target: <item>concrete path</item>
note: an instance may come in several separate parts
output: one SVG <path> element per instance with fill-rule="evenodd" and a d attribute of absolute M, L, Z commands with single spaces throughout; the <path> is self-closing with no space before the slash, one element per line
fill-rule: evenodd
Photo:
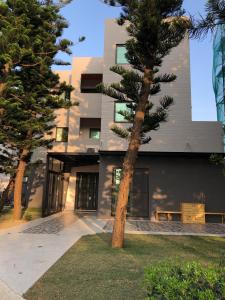
<path fill-rule="evenodd" d="M 22 295 L 61 257 L 72 245 L 84 235 L 99 233 L 105 225 L 105 221 L 98 220 L 94 217 L 87 217 L 79 218 L 71 212 L 65 212 L 44 219 L 40 219 L 6 230 L 0 230 L 0 279 L 5 283 L 16 293 Z M 0 299 L 4 300 L 0 292 Z M 0 284 L 0 290 L 4 288 Z M 16 300 L 20 298 L 12 298 Z M 5 298 L 8 300 L 11 298 Z"/>
<path fill-rule="evenodd" d="M 21 300 L 25 299 L 23 298 L 19 295 L 17 294 L 8 287 L 5 283 L 0 280 L 0 299 L 3 300 Z"/>

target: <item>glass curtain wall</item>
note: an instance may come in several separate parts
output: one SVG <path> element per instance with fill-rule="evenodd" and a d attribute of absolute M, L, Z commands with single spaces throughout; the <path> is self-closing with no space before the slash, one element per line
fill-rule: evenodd
<path fill-rule="evenodd" d="M 225 125 L 225 25 L 218 25 L 217 29 L 214 36 L 213 49 L 214 56 L 213 59 L 213 84 L 215 95 L 217 110 L 217 117 L 219 121 L 223 123 L 224 127 Z M 225 135 L 224 137 L 224 145 L 225 143 Z"/>

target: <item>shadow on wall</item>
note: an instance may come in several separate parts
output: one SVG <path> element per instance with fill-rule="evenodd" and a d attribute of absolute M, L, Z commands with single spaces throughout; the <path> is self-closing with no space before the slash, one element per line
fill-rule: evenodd
<path fill-rule="evenodd" d="M 42 205 L 43 190 L 45 178 L 46 165 L 42 163 L 33 163 L 28 166 L 26 173 L 25 180 L 27 177 L 27 182 L 24 183 L 24 196 L 23 200 L 25 208 L 26 207 L 41 207 Z"/>
<path fill-rule="evenodd" d="M 162 158 L 158 158 L 150 171 L 150 200 L 152 203 L 152 213 L 158 208 L 164 210 L 181 210 L 181 202 L 194 203 L 202 203 L 206 205 L 206 211 L 211 212 L 225 212 L 225 203 L 223 197 L 225 193 L 225 179 L 223 176 L 221 167 L 213 164 L 206 158 L 204 159 L 171 159 L 171 161 Z"/>

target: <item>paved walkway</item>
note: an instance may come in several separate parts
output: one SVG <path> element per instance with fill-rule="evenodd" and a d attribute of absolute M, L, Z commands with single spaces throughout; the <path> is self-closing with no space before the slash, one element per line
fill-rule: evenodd
<path fill-rule="evenodd" d="M 8 287 L 5 283 L 0 280 L 0 299 L 3 300 L 21 300 L 25 299 L 23 298 L 19 295 L 17 294 Z"/>
<path fill-rule="evenodd" d="M 9 229 L 0 230 L 0 300 L 16 300 L 23 299 L 18 295 L 23 295 L 69 248 L 84 235 L 98 233 L 103 231 L 108 232 L 112 231 L 113 220 L 100 220 L 93 216 L 78 217 L 71 212 L 64 212 L 44 219 L 40 219 Z M 147 234 L 202 235 L 222 236 L 225 237 L 225 225 L 217 224 L 193 225 L 184 224 L 177 222 L 170 222 L 152 223 L 149 221 L 142 221 L 128 220 L 126 226 L 126 233 Z"/>
<path fill-rule="evenodd" d="M 126 232 L 136 234 L 140 233 L 141 234 L 152 234 L 175 235 L 187 235 L 208 236 L 216 236 L 225 237 L 225 224 L 210 223 L 204 224 L 184 224 L 180 222 L 151 222 L 147 220 L 128 220 L 126 223 Z M 106 223 L 103 230 L 110 232 L 112 231 L 113 223 L 112 219 Z"/>
<path fill-rule="evenodd" d="M 65 212 L 44 219 L 40 219 L 6 230 L 0 230 L 0 281 L 2 281 L 15 292 L 15 300 L 19 299 L 16 294 L 23 295 L 71 246 L 84 235 L 101 232 L 106 222 L 98 220 L 94 217 L 89 217 L 79 218 L 71 212 Z M 0 283 L 0 300 L 4 300 L 5 288 L 4 290 Z M 14 298 L 5 298 L 9 300 Z"/>

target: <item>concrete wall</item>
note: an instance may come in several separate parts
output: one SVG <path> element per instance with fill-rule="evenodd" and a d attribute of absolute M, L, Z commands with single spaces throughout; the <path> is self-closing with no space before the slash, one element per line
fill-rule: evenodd
<path fill-rule="evenodd" d="M 168 122 L 161 125 L 160 129 L 156 132 L 151 132 L 152 141 L 148 144 L 141 147 L 141 151 L 180 152 L 223 152 L 222 128 L 219 122 L 192 122 L 191 107 L 190 67 L 189 41 L 187 37 L 178 47 L 173 49 L 169 56 L 165 57 L 161 70 L 162 73 L 173 73 L 177 75 L 177 80 L 169 84 L 163 84 L 160 95 L 152 97 L 152 101 L 157 105 L 160 96 L 169 95 L 173 97 L 175 103 L 170 109 Z M 107 84 L 120 81 L 120 77 L 109 70 L 111 66 L 115 65 L 116 49 L 116 44 L 124 44 L 128 37 L 125 28 L 119 27 L 114 20 L 106 20 L 105 39 L 104 66 L 103 80 Z M 127 146 L 126 142 L 115 135 L 110 129 L 113 124 L 114 116 L 114 99 L 103 95 L 102 106 L 102 121 L 101 150 L 107 150 L 118 151 L 126 150 Z M 126 126 L 118 123 L 121 127 Z"/>
<path fill-rule="evenodd" d="M 99 142 L 94 141 L 88 138 L 84 140 L 80 135 L 80 118 L 101 118 L 101 111 L 102 95 L 98 93 L 81 93 L 80 88 L 81 79 L 81 75 L 86 73 L 91 74 L 97 73 L 102 74 L 103 64 L 102 58 L 80 57 L 74 57 L 72 64 L 72 71 L 67 72 L 65 73 L 60 71 L 59 73 L 61 81 L 65 81 L 73 86 L 74 90 L 71 95 L 72 102 L 77 102 L 80 104 L 77 106 L 73 106 L 68 110 L 62 109 L 55 111 L 56 117 L 56 127 L 68 127 L 69 129 L 68 143 L 58 142 L 54 143 L 53 148 L 48 152 L 86 152 L 90 146 L 98 146 L 99 149 Z M 55 137 L 55 130 L 54 128 L 53 133 L 53 137 Z"/>
<path fill-rule="evenodd" d="M 26 196 L 28 200 L 28 207 L 31 208 L 40 208 L 42 207 L 42 203 L 44 188 L 45 178 L 46 168 L 46 164 L 40 163 L 40 164 L 32 166 L 32 168 L 29 173 L 28 184 L 27 192 Z"/>
<path fill-rule="evenodd" d="M 225 179 L 222 172 L 222 168 L 210 162 L 207 157 L 193 156 L 169 156 L 165 154 L 161 156 L 139 156 L 136 166 L 138 168 L 148 169 L 149 173 L 149 184 L 150 218 L 154 221 L 154 213 L 157 207 L 166 210 L 180 210 L 180 204 L 183 202 L 198 202 L 206 204 L 206 211 L 217 212 L 225 212 L 225 203 L 224 199 L 225 191 Z M 98 214 L 102 217 L 109 217 L 111 213 L 112 175 L 113 168 L 122 166 L 122 156 L 102 155 L 100 160 L 99 205 Z"/>

